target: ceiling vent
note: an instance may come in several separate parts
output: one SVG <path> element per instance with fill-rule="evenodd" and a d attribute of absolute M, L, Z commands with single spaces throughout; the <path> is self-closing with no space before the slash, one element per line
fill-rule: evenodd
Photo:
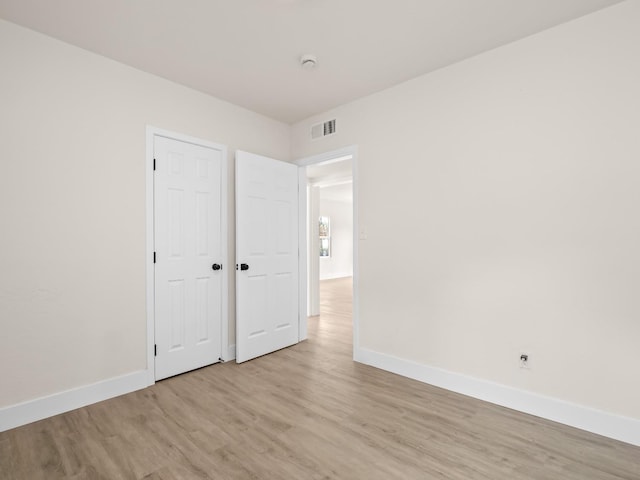
<path fill-rule="evenodd" d="M 336 119 L 332 119 L 323 123 L 316 124 L 311 127 L 311 136 L 312 140 L 314 140 L 328 136 L 336 133 Z"/>

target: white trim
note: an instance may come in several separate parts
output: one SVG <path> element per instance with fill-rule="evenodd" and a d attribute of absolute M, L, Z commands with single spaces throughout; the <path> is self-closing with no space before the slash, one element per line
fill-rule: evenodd
<path fill-rule="evenodd" d="M 146 160 L 145 164 L 146 202 L 145 212 L 146 218 L 146 259 L 145 263 L 146 267 L 146 306 L 147 316 L 146 321 L 147 339 L 147 370 L 148 374 L 147 385 L 153 385 L 155 381 L 154 340 L 155 297 L 154 288 L 155 279 L 153 258 L 154 246 L 154 178 L 153 170 L 154 136 L 158 129 L 147 125 L 146 130 Z"/>
<path fill-rule="evenodd" d="M 307 157 L 294 161 L 294 164 L 303 167 L 322 163 L 326 165 L 346 160 L 353 159 L 357 156 L 357 145 L 353 145 L 347 147 Z"/>
<path fill-rule="evenodd" d="M 346 147 L 297 160 L 293 162 L 300 167 L 300 178 L 304 178 L 304 186 L 307 182 L 305 167 L 322 163 L 326 164 L 344 160 L 351 158 L 352 162 L 353 197 L 353 319 L 353 347 L 354 357 L 359 344 L 359 326 L 358 263 L 359 241 L 358 233 L 359 229 L 358 212 L 358 149 L 356 145 Z M 300 299 L 299 312 L 300 332 L 304 330 L 306 339 L 307 323 L 307 266 L 306 262 L 307 248 L 307 223 L 306 219 L 307 205 L 307 189 L 300 188 L 300 210 L 304 212 L 304 219 L 300 218 L 299 235 L 301 258 L 299 265 Z"/>
<path fill-rule="evenodd" d="M 235 261 L 229 258 L 228 241 L 229 223 L 228 214 L 228 154 L 226 146 L 221 146 L 223 159 L 221 168 L 221 254 L 223 263 L 222 276 L 223 280 L 222 285 L 221 326 L 221 361 L 235 360 L 235 345 L 233 345 L 233 354 L 229 355 L 230 350 L 229 343 L 229 271 L 235 276 Z"/>
<path fill-rule="evenodd" d="M 308 206 L 307 202 L 308 182 L 305 168 L 299 168 L 298 183 L 298 226 L 299 230 L 298 241 L 299 259 L 298 257 L 299 271 L 299 291 L 298 296 L 299 314 L 299 342 L 308 339 L 307 310 L 307 273 L 308 269 L 307 254 L 307 212 Z"/>
<path fill-rule="evenodd" d="M 310 316 L 316 316 L 320 315 L 320 257 L 316 254 L 306 256 L 306 261 L 308 269 L 305 279 L 307 280 L 307 314 Z M 316 219 L 319 219 L 320 205 L 320 195 L 319 188 L 314 186 L 310 186 L 307 190 L 307 204 L 308 208 L 307 212 L 309 221 L 307 221 L 305 232 L 307 233 L 307 240 L 305 244 L 309 252 L 318 252 L 320 240 L 319 237 L 319 225 Z M 306 170 L 302 167 L 300 170 Z"/>
<path fill-rule="evenodd" d="M 322 188 L 338 186 L 352 183 L 352 177 L 337 177 L 335 178 L 331 178 L 324 180 L 315 181 L 310 183 L 311 186 L 316 186 Z"/>
<path fill-rule="evenodd" d="M 50 395 L 9 406 L 0 409 L 0 432 L 24 425 L 108 399 L 148 387 L 149 375 L 147 369 L 136 372 Z"/>
<path fill-rule="evenodd" d="M 147 368 L 148 376 L 147 385 L 155 384 L 154 334 L 155 330 L 154 273 L 153 255 L 154 249 L 154 187 L 153 168 L 154 136 L 160 136 L 221 151 L 222 156 L 221 171 L 221 243 L 223 270 L 232 268 L 232 263 L 229 262 L 228 245 L 228 156 L 227 146 L 147 125 L 146 130 L 146 256 L 146 295 L 147 317 Z M 222 274 L 222 292 L 221 307 L 222 311 L 221 330 L 221 360 L 225 361 L 232 360 L 229 356 L 228 335 L 229 324 L 228 309 L 229 274 Z"/>
<path fill-rule="evenodd" d="M 360 347 L 359 324 L 360 313 L 359 308 L 359 244 L 360 240 L 359 231 L 360 231 L 359 222 L 358 204 L 359 200 L 359 169 L 358 162 L 357 147 L 353 147 L 352 170 L 353 185 L 352 189 L 353 201 L 353 260 L 353 273 L 352 288 L 353 302 L 352 306 L 353 314 L 353 345 L 352 354 L 354 359 Z"/>
<path fill-rule="evenodd" d="M 353 274 L 349 272 L 343 272 L 341 273 L 336 273 L 322 277 L 321 276 L 320 281 L 328 280 L 332 280 L 351 277 L 353 276 Z"/>
<path fill-rule="evenodd" d="M 355 351 L 354 359 L 359 362 L 442 388 L 478 399 L 601 435 L 635 445 L 640 446 L 640 420 L 609 413 L 569 402 L 492 382 L 448 371 L 365 349 L 360 348 Z"/>

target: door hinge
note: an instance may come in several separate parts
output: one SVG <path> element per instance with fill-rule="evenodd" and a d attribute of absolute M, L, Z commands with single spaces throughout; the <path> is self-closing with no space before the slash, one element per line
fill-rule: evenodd
<path fill-rule="evenodd" d="M 153 262 L 155 265 L 156 261 L 156 253 L 154 250 L 153 255 Z"/>
<path fill-rule="evenodd" d="M 157 344 L 154 344 L 154 356 L 157 356 Z"/>
<path fill-rule="evenodd" d="M 156 160 L 154 157 L 153 162 L 153 169 L 155 172 L 156 168 Z"/>

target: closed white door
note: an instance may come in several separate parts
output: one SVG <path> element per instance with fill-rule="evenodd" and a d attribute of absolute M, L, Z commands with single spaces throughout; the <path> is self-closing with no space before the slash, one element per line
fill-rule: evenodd
<path fill-rule="evenodd" d="M 154 176 L 155 300 L 155 378 L 158 380 L 217 362 L 221 357 L 222 277 L 223 273 L 221 239 L 223 234 L 221 220 L 221 177 L 223 154 L 221 150 L 158 136 L 154 136 L 155 171 Z"/>
<path fill-rule="evenodd" d="M 298 341 L 298 167 L 292 164 L 245 152 L 237 151 L 236 157 L 236 361 L 240 363 L 294 344 Z"/>

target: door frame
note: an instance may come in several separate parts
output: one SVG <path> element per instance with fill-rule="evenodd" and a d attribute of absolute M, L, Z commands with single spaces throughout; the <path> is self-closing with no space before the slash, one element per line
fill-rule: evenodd
<path fill-rule="evenodd" d="M 299 166 L 299 250 L 300 254 L 299 269 L 299 341 L 307 339 L 307 324 L 308 320 L 307 311 L 307 260 L 308 255 L 307 248 L 307 186 L 306 167 L 312 165 L 338 160 L 343 157 L 351 156 L 352 163 L 353 199 L 353 303 L 352 307 L 353 313 L 353 358 L 360 344 L 359 339 L 359 253 L 358 186 L 358 145 L 353 145 L 296 160 L 294 163 Z"/>
<path fill-rule="evenodd" d="M 229 325 L 228 310 L 229 272 L 234 272 L 228 257 L 228 161 L 227 146 L 201 139 L 147 125 L 146 130 L 146 157 L 145 168 L 146 190 L 146 294 L 147 366 L 147 385 L 155 385 L 155 357 L 154 353 L 155 335 L 155 290 L 154 243 L 155 239 L 154 224 L 154 137 L 159 136 L 200 146 L 220 150 L 222 154 L 221 171 L 221 248 L 223 267 L 221 301 L 221 361 L 228 361 L 228 333 Z"/>

